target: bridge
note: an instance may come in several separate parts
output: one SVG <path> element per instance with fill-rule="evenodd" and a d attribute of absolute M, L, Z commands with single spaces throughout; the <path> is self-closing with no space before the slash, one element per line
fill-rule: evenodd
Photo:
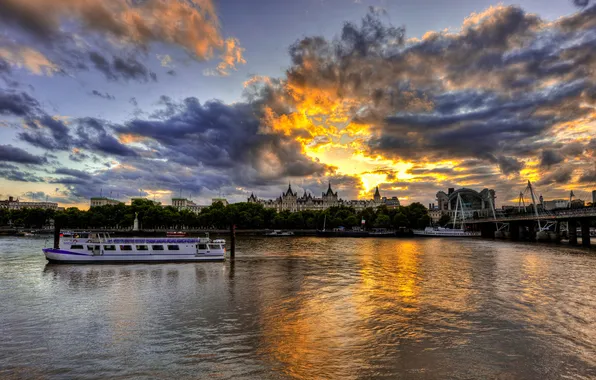
<path fill-rule="evenodd" d="M 558 242 L 562 239 L 568 239 L 571 245 L 578 245 L 578 233 L 580 234 L 582 246 L 591 247 L 590 225 L 592 221 L 596 219 L 596 206 L 561 209 L 547 210 L 536 204 L 536 196 L 529 180 L 526 190 L 520 194 L 520 202 L 518 210 L 509 215 L 498 214 L 491 201 L 492 217 L 483 217 L 465 220 L 466 224 L 473 225 L 480 230 L 483 237 L 492 238 L 509 238 L 514 240 L 527 239 L 531 241 L 545 241 Z M 529 190 L 532 202 L 526 207 L 523 197 L 524 192 Z M 572 205 L 573 192 L 571 192 L 568 206 Z M 527 212 L 529 207 L 531 211 Z"/>

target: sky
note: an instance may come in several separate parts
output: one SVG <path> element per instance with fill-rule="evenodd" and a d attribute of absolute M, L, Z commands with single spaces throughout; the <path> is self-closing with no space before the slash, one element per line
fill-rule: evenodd
<path fill-rule="evenodd" d="M 528 180 L 545 199 L 566 198 L 572 189 L 576 197 L 589 200 L 589 192 L 596 187 L 596 5 L 593 1 L 535 0 L 512 2 L 471 1 L 265 0 L 127 0 L 106 2 L 101 0 L 0 0 L 0 200 L 12 195 L 23 200 L 47 200 L 87 209 L 90 197 L 102 195 L 125 201 L 140 195 L 169 205 L 171 197 L 192 198 L 197 204 L 209 204 L 212 198 L 223 196 L 232 202 L 245 201 L 251 193 L 266 199 L 277 197 L 291 183 L 294 190 L 320 196 L 330 183 L 343 199 L 370 199 L 377 185 L 383 197 L 397 196 L 403 204 L 435 202 L 436 192 L 450 187 L 495 188 L 498 206 L 516 203 Z"/>

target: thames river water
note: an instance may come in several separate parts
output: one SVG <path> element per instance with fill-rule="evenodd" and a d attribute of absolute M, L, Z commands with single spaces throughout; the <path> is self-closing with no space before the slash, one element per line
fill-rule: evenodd
<path fill-rule="evenodd" d="M 560 246 L 480 240 L 420 239 L 238 238 L 236 262 L 138 265 L 47 265 L 42 253 L 43 238 L 0 238 L 0 379 L 399 379 L 596 379 L 596 254 L 584 250 Z"/>

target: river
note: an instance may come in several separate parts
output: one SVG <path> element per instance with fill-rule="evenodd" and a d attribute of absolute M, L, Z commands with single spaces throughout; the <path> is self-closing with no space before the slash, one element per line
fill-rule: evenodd
<path fill-rule="evenodd" d="M 47 265 L 41 251 L 44 239 L 0 237 L 0 379 L 194 379 L 205 378 L 230 379 L 592 379 L 596 378 L 596 255 L 585 250 L 561 246 L 496 241 L 443 239 L 238 238 L 236 262 L 138 265 Z"/>

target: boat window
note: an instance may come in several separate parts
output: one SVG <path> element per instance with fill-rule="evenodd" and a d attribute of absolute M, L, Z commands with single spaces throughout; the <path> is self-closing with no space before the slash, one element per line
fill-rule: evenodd
<path fill-rule="evenodd" d="M 209 244 L 209 248 L 212 249 L 221 249 L 221 246 L 216 244 Z"/>
<path fill-rule="evenodd" d="M 120 250 L 123 251 L 130 251 L 132 250 L 132 246 L 130 245 L 120 245 Z"/>
<path fill-rule="evenodd" d="M 169 245 L 167 246 L 168 250 L 179 250 L 179 246 L 177 245 Z"/>
<path fill-rule="evenodd" d="M 148 250 L 148 246 L 146 245 L 137 245 L 136 248 L 137 250 L 142 251 L 146 251 Z"/>
<path fill-rule="evenodd" d="M 92 249 L 93 251 L 93 246 L 91 245 L 87 245 L 87 249 L 91 251 Z"/>
<path fill-rule="evenodd" d="M 205 250 L 207 249 L 207 245 L 205 244 L 199 244 L 198 247 L 199 250 Z"/>
<path fill-rule="evenodd" d="M 71 249 L 84 249 L 84 246 L 82 245 L 73 245 L 72 244 Z"/>
<path fill-rule="evenodd" d="M 164 246 L 162 245 L 152 245 L 152 250 L 157 251 L 162 251 L 164 250 Z"/>
<path fill-rule="evenodd" d="M 112 251 L 116 250 L 116 246 L 114 245 L 105 245 L 104 248 L 105 251 Z"/>

